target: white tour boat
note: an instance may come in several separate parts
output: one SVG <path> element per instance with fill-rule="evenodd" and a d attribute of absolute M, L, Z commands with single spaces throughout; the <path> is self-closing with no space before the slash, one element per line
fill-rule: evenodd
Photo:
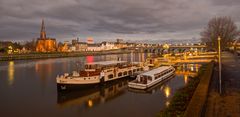
<path fill-rule="evenodd" d="M 158 83 L 167 79 L 171 76 L 174 75 L 175 69 L 174 67 L 170 66 L 161 66 L 163 67 L 159 67 L 143 73 L 138 75 L 136 79 L 128 83 L 128 85 L 130 88 L 141 89 L 146 89 Z"/>
<path fill-rule="evenodd" d="M 58 90 L 62 91 L 75 88 L 90 87 L 88 86 L 93 87 L 93 85 L 97 85 L 103 83 L 114 80 L 129 76 L 136 72 L 146 69 L 141 62 L 132 62 L 132 63 L 125 61 L 101 61 L 99 62 L 87 63 L 84 70 L 79 72 L 75 71 L 71 74 L 66 73 L 56 78 L 57 86 Z"/>

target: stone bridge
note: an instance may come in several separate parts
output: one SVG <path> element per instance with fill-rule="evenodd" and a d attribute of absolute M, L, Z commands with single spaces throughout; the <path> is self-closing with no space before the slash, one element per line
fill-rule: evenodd
<path fill-rule="evenodd" d="M 161 53 L 159 54 L 168 53 L 174 53 L 185 52 L 194 51 L 203 52 L 207 51 L 207 49 L 206 45 L 169 45 L 168 47 L 160 46 L 144 47 L 134 47 L 128 48 L 126 49 L 131 49 L 139 52 L 154 53 Z"/>

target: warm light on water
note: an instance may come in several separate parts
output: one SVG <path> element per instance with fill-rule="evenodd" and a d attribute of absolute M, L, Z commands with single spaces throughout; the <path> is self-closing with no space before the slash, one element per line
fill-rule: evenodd
<path fill-rule="evenodd" d="M 167 107 L 169 106 L 170 102 L 169 101 L 165 101 L 167 102 L 165 103 Z"/>
<path fill-rule="evenodd" d="M 8 67 L 8 83 L 9 85 L 13 85 L 14 81 L 14 70 L 15 72 L 14 67 L 14 61 L 10 61 Z"/>
<path fill-rule="evenodd" d="M 93 101 L 90 99 L 89 98 L 87 105 L 88 103 L 88 107 L 92 107 L 93 105 Z"/>
<path fill-rule="evenodd" d="M 190 68 L 192 72 L 193 70 L 194 72 L 194 66 L 192 64 Z"/>
<path fill-rule="evenodd" d="M 184 75 L 184 81 L 186 85 L 188 81 L 188 75 Z"/>
<path fill-rule="evenodd" d="M 199 64 L 196 64 L 196 72 L 198 72 L 199 68 Z"/>
<path fill-rule="evenodd" d="M 91 63 L 95 61 L 94 60 L 93 56 L 88 56 L 86 57 L 87 63 Z"/>
<path fill-rule="evenodd" d="M 142 91 L 138 92 L 129 90 L 127 86 L 129 78 L 123 81 L 118 81 L 100 88 L 91 88 L 87 90 L 73 92 L 65 94 L 58 94 L 56 87 L 56 79 L 57 75 L 65 73 L 70 73 L 74 70 L 79 70 L 83 69 L 85 63 L 93 61 L 116 60 L 120 58 L 125 61 L 142 61 L 146 59 L 148 53 L 140 54 L 137 53 L 132 55 L 132 59 L 130 54 L 110 55 L 87 57 L 60 58 L 54 59 L 29 60 L 13 62 L 15 61 L 6 61 L 1 63 L 0 70 L 0 74 L 2 78 L 0 78 L 0 92 L 1 90 L 0 112 L 3 117 L 28 116 L 27 112 L 38 112 L 39 116 L 50 117 L 54 116 L 61 117 L 69 116 L 74 117 L 80 117 L 78 116 L 89 117 L 101 116 L 108 117 L 127 117 L 132 116 L 143 117 L 154 116 L 162 109 L 169 105 L 172 97 L 177 89 L 185 85 L 185 80 L 184 75 L 189 76 L 193 75 L 194 72 L 190 72 L 190 67 L 187 67 L 187 64 L 179 66 L 174 77 L 167 80 L 163 83 L 161 83 L 146 91 Z M 10 107 L 12 112 L 13 113 L 8 113 Z M 23 104 L 26 107 L 21 108 Z M 13 85 L 10 88 L 9 85 Z M 22 112 L 20 114 L 16 112 Z M 138 111 L 136 115 L 136 110 Z M 195 64 L 194 69 L 195 71 Z"/>
<path fill-rule="evenodd" d="M 164 89 L 166 99 L 167 98 L 170 96 L 170 90 L 171 90 L 169 86 L 166 86 Z"/>

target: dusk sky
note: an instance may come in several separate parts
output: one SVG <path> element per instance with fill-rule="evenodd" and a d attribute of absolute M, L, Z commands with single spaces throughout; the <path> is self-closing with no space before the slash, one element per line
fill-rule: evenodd
<path fill-rule="evenodd" d="M 237 25 L 240 26 L 240 0 L 0 0 L 0 40 L 5 40 L 24 41 L 39 37 L 41 21 L 43 18 L 45 21 L 47 36 L 55 38 L 59 41 L 70 40 L 74 38 L 79 37 L 81 41 L 85 41 L 87 37 L 93 37 L 95 42 L 104 41 L 115 41 L 116 38 L 122 38 L 126 40 L 161 40 L 174 39 L 178 40 L 183 39 L 191 39 L 200 37 L 199 33 L 206 27 L 208 21 L 212 18 L 218 16 L 230 16 Z"/>

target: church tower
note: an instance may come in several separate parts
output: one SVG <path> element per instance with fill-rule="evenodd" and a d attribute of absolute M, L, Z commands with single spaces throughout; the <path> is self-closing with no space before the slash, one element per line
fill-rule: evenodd
<path fill-rule="evenodd" d="M 42 23 L 40 35 L 40 39 L 46 39 L 46 34 L 44 22 L 44 19 L 42 19 Z"/>
<path fill-rule="evenodd" d="M 52 52 L 57 50 L 56 39 L 54 38 L 50 38 L 48 37 L 47 39 L 46 34 L 46 33 L 44 21 L 43 19 L 42 22 L 40 34 L 40 38 L 37 39 L 36 50 L 38 52 Z"/>

